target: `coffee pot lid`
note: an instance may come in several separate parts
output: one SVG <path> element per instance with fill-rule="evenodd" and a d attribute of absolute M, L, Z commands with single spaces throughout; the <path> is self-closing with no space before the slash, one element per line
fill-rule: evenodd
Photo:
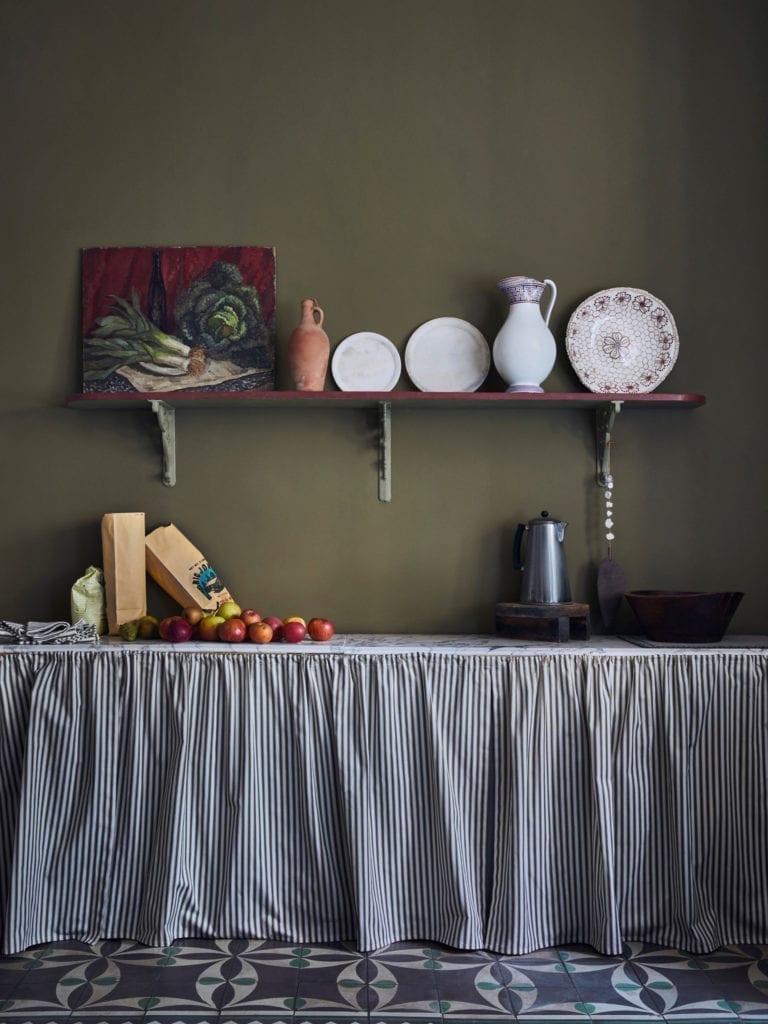
<path fill-rule="evenodd" d="M 541 512 L 541 516 L 530 520 L 528 524 L 529 526 L 550 524 L 567 526 L 566 522 L 551 517 L 549 512 L 546 509 Z"/>

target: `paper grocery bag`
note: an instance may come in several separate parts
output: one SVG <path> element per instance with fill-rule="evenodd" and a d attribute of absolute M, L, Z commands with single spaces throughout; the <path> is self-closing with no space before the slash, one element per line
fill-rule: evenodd
<path fill-rule="evenodd" d="M 110 635 L 118 635 L 120 625 L 142 617 L 146 614 L 146 573 L 144 539 L 145 535 L 145 514 L 141 512 L 128 513 L 108 513 L 102 516 L 101 531 L 107 621 Z"/>
<path fill-rule="evenodd" d="M 183 608 L 196 606 L 208 611 L 213 611 L 225 601 L 232 600 L 232 596 L 221 581 L 216 571 L 200 551 L 172 523 L 155 529 L 146 536 L 146 563 L 147 571 L 160 587 L 178 602 Z"/>

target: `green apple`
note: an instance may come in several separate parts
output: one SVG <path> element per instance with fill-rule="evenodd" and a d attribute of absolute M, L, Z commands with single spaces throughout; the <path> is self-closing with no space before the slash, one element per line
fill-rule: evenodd
<path fill-rule="evenodd" d="M 241 614 L 242 610 L 238 604 L 232 600 L 226 600 L 217 609 L 215 614 L 226 620 L 239 617 Z"/>

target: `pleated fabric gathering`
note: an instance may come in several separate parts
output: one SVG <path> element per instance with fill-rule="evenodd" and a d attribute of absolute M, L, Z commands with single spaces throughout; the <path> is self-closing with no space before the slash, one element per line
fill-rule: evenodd
<path fill-rule="evenodd" d="M 181 937 L 257 937 L 302 942 L 354 941 L 364 951 L 411 939 L 513 954 L 566 942 L 583 942 L 614 955 L 628 938 L 704 951 L 729 942 L 768 942 L 767 797 L 768 682 L 765 656 L 741 652 L 606 654 L 498 655 L 420 651 L 388 654 L 289 654 L 141 650 L 22 652 L 0 659 L 0 812 L 0 897 L 4 911 L 4 953 L 46 941 L 118 937 L 164 946 Z"/>

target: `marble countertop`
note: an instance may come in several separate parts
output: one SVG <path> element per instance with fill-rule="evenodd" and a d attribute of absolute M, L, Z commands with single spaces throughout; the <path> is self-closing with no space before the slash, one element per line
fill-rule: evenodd
<path fill-rule="evenodd" d="M 157 640 L 127 642 L 115 637 L 101 637 L 96 643 L 58 644 L 42 644 L 5 642 L 0 647 L 1 654 L 34 650 L 126 652 L 161 651 L 202 654 L 225 653 L 242 655 L 265 654 L 272 656 L 332 654 L 396 654 L 426 652 L 483 655 L 627 655 L 656 652 L 681 653 L 712 651 L 748 651 L 758 653 L 768 651 L 768 636 L 726 636 L 721 642 L 706 644 L 661 644 L 648 641 L 644 636 L 594 636 L 589 640 L 560 643 L 522 640 L 485 635 L 452 635 L 365 634 L 337 634 L 328 642 L 304 641 L 298 644 L 276 643 L 257 645 L 250 643 L 202 643 L 197 641 L 181 644 L 172 644 Z"/>

